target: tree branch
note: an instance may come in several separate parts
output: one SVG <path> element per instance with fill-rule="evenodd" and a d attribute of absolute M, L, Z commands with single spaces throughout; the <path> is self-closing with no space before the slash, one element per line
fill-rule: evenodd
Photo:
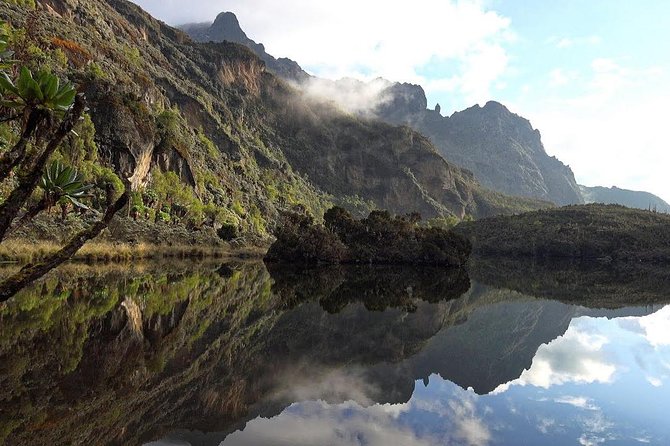
<path fill-rule="evenodd" d="M 0 302 L 6 301 L 23 288 L 47 273 L 69 259 L 88 241 L 98 236 L 102 230 L 106 228 L 116 213 L 122 209 L 128 203 L 131 189 L 129 184 L 126 181 L 126 189 L 120 198 L 107 209 L 101 220 L 97 222 L 91 227 L 76 234 L 61 250 L 47 258 L 42 262 L 35 265 L 28 265 L 23 268 L 16 274 L 1 283 L 0 284 Z"/>
<path fill-rule="evenodd" d="M 29 171 L 20 177 L 18 186 L 11 193 L 5 202 L 0 205 L 0 241 L 3 240 L 10 225 L 34 190 L 38 183 L 48 159 L 58 147 L 63 139 L 70 133 L 81 116 L 85 107 L 85 101 L 82 95 L 77 95 L 73 106 L 63 120 L 58 129 L 52 136 L 47 146 L 36 159 Z"/>
<path fill-rule="evenodd" d="M 24 129 L 20 138 L 11 150 L 4 154 L 0 160 L 0 181 L 4 181 L 9 175 L 13 168 L 20 164 L 25 157 L 27 145 L 30 139 L 36 131 L 38 127 L 48 116 L 48 111 L 37 109 L 33 109 L 29 115 Z"/>

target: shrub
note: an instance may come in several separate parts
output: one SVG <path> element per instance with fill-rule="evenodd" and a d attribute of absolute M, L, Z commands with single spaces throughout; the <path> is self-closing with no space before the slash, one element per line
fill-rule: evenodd
<path fill-rule="evenodd" d="M 470 243 L 464 238 L 451 232 L 438 228 L 430 228 L 419 226 L 420 216 L 416 213 L 394 217 L 387 211 L 372 211 L 366 219 L 356 220 L 343 208 L 333 207 L 324 214 L 324 225 L 315 225 L 311 216 L 295 212 L 285 214 L 276 235 L 278 240 L 271 246 L 266 258 L 271 261 L 300 262 L 407 264 L 423 264 L 459 266 L 465 263 L 471 250 Z"/>
<path fill-rule="evenodd" d="M 238 237 L 238 230 L 237 226 L 231 223 L 225 223 L 217 230 L 217 234 L 223 241 L 229 241 L 233 240 Z"/>

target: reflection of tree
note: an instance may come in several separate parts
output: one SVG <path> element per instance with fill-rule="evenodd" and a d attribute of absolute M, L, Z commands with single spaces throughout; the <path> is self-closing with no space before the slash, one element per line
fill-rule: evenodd
<path fill-rule="evenodd" d="M 0 439 L 11 438 L 22 444 L 74 444 L 74 434 L 88 444 L 128 444 L 154 438 L 176 427 L 222 430 L 245 418 L 251 407 L 276 392 L 279 373 L 304 360 L 307 377 L 315 371 L 310 358 L 325 365 L 396 361 L 416 351 L 441 328 L 441 308 L 421 301 L 449 299 L 468 287 L 467 279 L 447 272 L 418 274 L 397 270 L 375 271 L 363 269 L 370 279 L 341 268 L 319 273 L 274 272 L 275 285 L 262 264 L 201 267 L 160 265 L 130 272 L 122 268 L 97 269 L 74 265 L 21 292 L 14 300 L 0 309 L 0 382 L 4 383 L 0 398 L 0 411 L 8 415 L 0 423 Z M 316 299 L 340 306 L 355 301 L 356 290 L 366 306 L 399 307 L 395 311 L 371 312 L 355 304 L 344 318 L 328 318 L 329 327 L 318 332 L 318 320 L 326 315 Z M 409 317 L 401 310 L 411 302 L 420 309 Z M 271 403 L 271 414 L 282 409 L 287 403 L 283 400 Z M 403 380 L 404 393 L 411 392 L 411 380 Z M 385 298 L 386 293 L 397 288 L 398 292 Z"/>
<path fill-rule="evenodd" d="M 269 265 L 271 275 L 274 281 L 273 290 L 289 307 L 307 300 L 319 300 L 323 308 L 330 313 L 337 313 L 350 304 L 357 302 L 363 303 L 369 311 L 382 311 L 387 308 L 400 308 L 411 312 L 415 310 L 418 300 L 433 303 L 450 300 L 460 297 L 470 288 L 470 281 L 464 269 L 458 268 L 418 268 L 395 266 L 336 266 L 308 269 L 298 269 L 287 266 Z"/>

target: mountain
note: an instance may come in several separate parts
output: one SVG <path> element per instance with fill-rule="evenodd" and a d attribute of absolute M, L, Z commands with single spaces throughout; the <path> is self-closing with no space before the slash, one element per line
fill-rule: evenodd
<path fill-rule="evenodd" d="M 213 23 L 186 24 L 179 28 L 188 33 L 194 40 L 201 42 L 220 42 L 227 41 L 241 44 L 246 46 L 264 61 L 268 69 L 286 79 L 300 82 L 304 81 L 310 77 L 295 61 L 287 58 L 281 58 L 277 59 L 266 52 L 264 45 L 251 40 L 242 29 L 236 16 L 230 12 L 224 12 L 219 14 Z"/>
<path fill-rule="evenodd" d="M 296 62 L 286 59 L 276 60 L 265 52 L 265 48 L 247 37 L 233 13 L 227 12 L 219 15 L 213 24 L 187 25 L 182 28 L 197 41 L 233 41 L 247 46 L 266 62 L 269 69 L 285 79 L 301 81 L 308 92 L 316 81 L 320 94 L 324 92 L 347 110 L 366 115 L 371 109 L 375 116 L 393 125 L 408 125 L 428 137 L 446 159 L 473 172 L 476 179 L 485 186 L 501 193 L 550 201 L 559 205 L 583 203 L 579 188 L 570 169 L 554 157 L 547 155 L 539 134 L 526 119 L 512 113 L 500 104 L 491 101 L 484 107 L 475 106 L 449 117 L 441 117 L 439 109 L 429 111 L 424 90 L 418 85 L 394 83 L 378 79 L 369 84 L 351 79 L 344 79 L 336 82 L 309 77 Z M 353 97 L 368 99 L 367 108 L 351 104 Z"/>
<path fill-rule="evenodd" d="M 89 109 L 82 145 L 89 157 L 66 149 L 59 152 L 65 162 L 74 164 L 94 182 L 105 167 L 130 177 L 136 193 L 133 206 L 140 218 L 152 222 L 161 220 L 196 228 L 225 224 L 236 227 L 238 234 L 266 238 L 277 221 L 278 212 L 301 205 L 318 218 L 334 203 L 357 209 L 383 208 L 395 213 L 419 212 L 426 218 L 442 216 L 477 217 L 547 207 L 548 203 L 505 196 L 482 187 L 471 173 L 445 161 L 428 139 L 413 130 L 345 114 L 332 104 L 312 98 L 266 69 L 266 63 L 246 47 L 235 43 L 195 42 L 185 33 L 156 20 L 133 3 L 123 0 L 93 0 L 82 3 L 75 0 L 42 0 L 28 15 L 27 7 L 0 2 L 0 17 L 17 30 L 32 27 L 25 44 L 34 50 L 15 53 L 20 62 L 37 70 L 45 66 L 62 78 L 71 79 L 86 96 Z M 224 14 L 218 22 L 229 23 L 232 18 Z"/>
<path fill-rule="evenodd" d="M 596 187 L 580 186 L 582 194 L 586 203 L 620 204 L 626 207 L 649 210 L 654 210 L 665 213 L 670 213 L 670 205 L 658 196 L 648 192 L 621 189 L 615 186 L 609 188 L 597 186 Z"/>
<path fill-rule="evenodd" d="M 542 143 L 540 132 L 532 127 L 528 120 L 511 112 L 502 104 L 490 100 L 483 108 L 477 105 L 444 118 L 440 113 L 440 106 L 436 105 L 436 110 L 427 109 L 427 102 L 424 90 L 418 85 L 396 83 L 380 94 L 391 99 L 377 108 L 376 114 L 387 122 L 408 125 L 425 135 L 431 140 L 446 159 L 473 172 L 477 180 L 487 187 L 506 194 L 543 199 L 559 205 L 583 203 L 582 196 L 571 169 L 556 158 L 547 154 Z"/>

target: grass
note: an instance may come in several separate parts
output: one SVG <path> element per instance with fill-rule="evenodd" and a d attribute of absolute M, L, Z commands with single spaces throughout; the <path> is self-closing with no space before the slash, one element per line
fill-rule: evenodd
<path fill-rule="evenodd" d="M 185 245 L 158 245 L 146 243 L 129 244 L 104 241 L 93 241 L 84 245 L 75 255 L 72 260 L 91 262 L 120 262 L 144 259 L 197 259 L 237 257 L 261 257 L 264 249 L 251 247 L 243 248 L 234 248 L 227 246 Z M 0 263 L 14 263 L 25 264 L 38 262 L 59 250 L 62 246 L 53 242 L 43 240 L 34 242 L 18 239 L 10 239 L 0 244 Z"/>

